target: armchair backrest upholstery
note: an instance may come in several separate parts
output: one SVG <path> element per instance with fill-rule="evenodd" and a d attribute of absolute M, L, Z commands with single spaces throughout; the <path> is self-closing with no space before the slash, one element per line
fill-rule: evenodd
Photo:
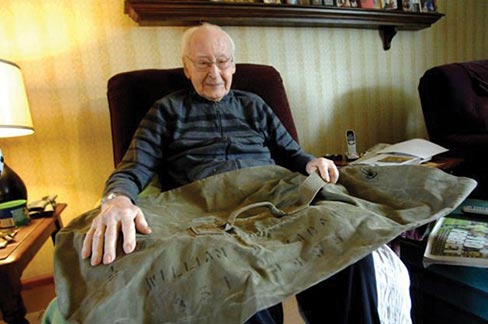
<path fill-rule="evenodd" d="M 488 152 L 488 60 L 475 61 L 442 65 L 427 70 L 420 80 L 418 88 L 426 125 L 430 140 L 449 149 L 447 155 L 463 158 L 463 163 L 453 171 L 457 175 L 471 177 L 478 181 L 478 185 L 471 197 L 488 199 L 488 171 L 484 157 Z"/>
<path fill-rule="evenodd" d="M 109 79 L 107 92 L 110 114 L 114 160 L 114 165 L 118 164 L 127 150 L 134 133 L 140 122 L 154 102 L 172 92 L 180 89 L 192 87 L 191 83 L 185 76 L 181 67 L 172 69 L 154 69 L 130 71 L 117 74 Z M 232 88 L 252 92 L 263 98 L 274 111 L 295 140 L 298 140 L 297 133 L 281 76 L 277 70 L 271 66 L 254 64 L 237 64 L 236 71 L 233 80 Z"/>
<path fill-rule="evenodd" d="M 488 60 L 459 63 L 453 63 L 435 67 L 427 70 L 421 79 L 418 88 L 426 125 L 430 138 L 435 141 L 453 133 L 488 133 Z"/>

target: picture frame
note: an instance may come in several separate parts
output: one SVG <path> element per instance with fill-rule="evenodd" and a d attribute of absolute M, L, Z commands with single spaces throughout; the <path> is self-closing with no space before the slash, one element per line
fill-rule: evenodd
<path fill-rule="evenodd" d="M 421 0 L 421 11 L 424 12 L 437 12 L 437 0 Z"/>
<path fill-rule="evenodd" d="M 364 9 L 381 9 L 381 0 L 360 0 L 360 7 Z"/>
<path fill-rule="evenodd" d="M 421 7 L 420 0 L 402 0 L 401 6 L 403 11 L 410 12 L 421 12 Z"/>
<path fill-rule="evenodd" d="M 396 10 L 398 9 L 398 5 L 397 0 L 381 0 L 381 9 L 386 10 Z"/>
<path fill-rule="evenodd" d="M 351 4 L 349 0 L 336 0 L 336 6 L 342 8 L 350 8 L 351 6 Z"/>
<path fill-rule="evenodd" d="M 334 0 L 323 0 L 323 5 L 328 6 L 335 6 L 336 4 Z"/>
<path fill-rule="evenodd" d="M 360 6 L 360 0 L 349 0 L 351 8 L 359 8 Z"/>

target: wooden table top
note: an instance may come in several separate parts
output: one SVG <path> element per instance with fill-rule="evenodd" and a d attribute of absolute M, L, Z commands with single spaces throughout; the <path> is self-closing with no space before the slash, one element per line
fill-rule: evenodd
<path fill-rule="evenodd" d="M 38 250 L 41 246 L 57 228 L 56 221 L 60 222 L 60 213 L 66 208 L 67 204 L 57 204 L 52 215 L 53 216 L 43 218 L 31 219 L 28 225 L 18 227 L 11 229 L 12 231 L 16 229 L 19 231 L 15 235 L 13 240 L 7 244 L 5 248 L 0 249 L 0 267 L 9 264 L 14 263 L 34 247 Z M 2 232 L 6 231 L 4 228 Z"/>

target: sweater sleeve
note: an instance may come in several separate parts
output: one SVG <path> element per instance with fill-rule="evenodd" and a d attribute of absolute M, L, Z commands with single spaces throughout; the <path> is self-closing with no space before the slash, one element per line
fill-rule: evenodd
<path fill-rule="evenodd" d="M 135 203 L 137 196 L 149 182 L 156 173 L 159 166 L 162 160 L 162 142 L 164 130 L 166 129 L 164 120 L 161 113 L 161 102 L 156 102 L 143 119 L 136 131 L 129 147 L 123 158 L 106 182 L 104 193 L 105 195 L 111 192 L 116 192 L 127 196 Z"/>
<path fill-rule="evenodd" d="M 314 155 L 304 152 L 300 146 L 293 138 L 270 107 L 263 102 L 263 112 L 266 116 L 260 120 L 264 122 L 263 126 L 267 135 L 268 145 L 273 157 L 277 163 L 291 170 L 306 174 L 306 164 L 315 158 Z"/>

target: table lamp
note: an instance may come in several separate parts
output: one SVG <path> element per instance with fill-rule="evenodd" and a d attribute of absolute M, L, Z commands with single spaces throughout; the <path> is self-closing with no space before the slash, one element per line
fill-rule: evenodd
<path fill-rule="evenodd" d="M 15 63 L 0 59 L 0 138 L 21 136 L 32 134 L 34 131 L 26 93 L 20 67 Z M 8 168 L 0 149 L 0 203 L 19 199 L 23 199 L 27 200 L 27 191 L 25 185 L 20 177 L 9 167 Z"/>

